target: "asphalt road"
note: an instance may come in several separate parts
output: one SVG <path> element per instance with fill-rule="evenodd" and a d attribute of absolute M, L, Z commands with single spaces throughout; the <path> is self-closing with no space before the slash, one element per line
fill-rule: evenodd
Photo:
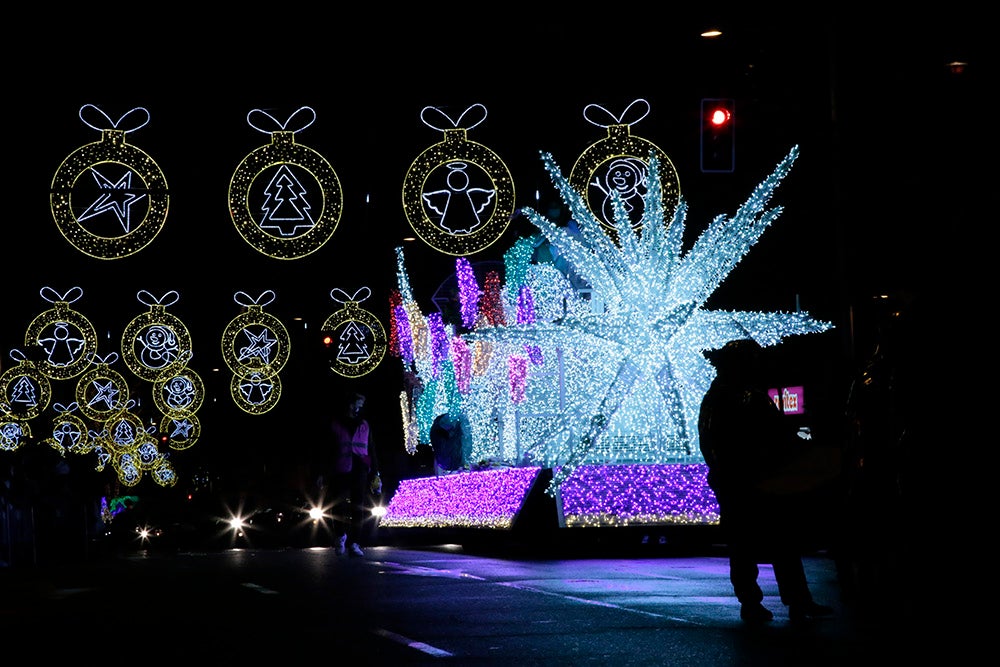
<path fill-rule="evenodd" d="M 162 553 L 139 551 L 55 566 L 0 569 L 0 639 L 6 651 L 27 647 L 35 657 L 159 664 L 177 661 L 195 664 L 308 660 L 347 665 L 701 665 L 848 665 L 919 654 L 933 646 L 936 638 L 898 629 L 890 616 L 862 613 L 844 593 L 835 562 L 824 551 L 808 555 L 805 562 L 815 598 L 838 609 L 834 618 L 800 623 L 791 622 L 779 601 L 770 567 L 761 568 L 766 603 L 775 613 L 775 621 L 761 628 L 743 625 L 728 579 L 727 561 L 721 553 L 617 557 L 532 557 L 484 553 L 454 545 L 426 545 L 417 547 L 373 546 L 362 559 L 339 556 L 330 548 L 295 548 Z"/>

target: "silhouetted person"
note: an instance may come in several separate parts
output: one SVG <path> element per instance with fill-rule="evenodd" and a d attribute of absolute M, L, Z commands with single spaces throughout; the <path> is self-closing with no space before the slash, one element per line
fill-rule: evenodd
<path fill-rule="evenodd" d="M 698 427 L 701 450 L 709 469 L 708 481 L 720 505 L 720 523 L 728 549 L 731 580 L 735 594 L 741 605 L 741 618 L 748 622 L 769 622 L 774 616 L 762 603 L 763 593 L 758 582 L 759 563 L 771 563 L 782 603 L 788 606 L 789 618 L 796 620 L 830 615 L 833 609 L 813 601 L 802 564 L 794 507 L 796 496 L 775 490 L 771 485 L 774 476 L 793 462 L 803 445 L 794 427 L 770 398 L 762 381 L 762 348 L 751 340 L 740 340 L 705 354 L 716 367 L 717 375 L 702 402 Z"/>
<path fill-rule="evenodd" d="M 337 411 L 330 424 L 330 441 L 321 446 L 317 487 L 327 487 L 327 497 L 334 498 L 334 531 L 337 539 L 335 546 L 338 554 L 348 553 L 353 556 L 364 556 L 360 543 L 362 537 L 366 507 L 365 502 L 370 493 L 381 494 L 381 482 L 375 449 L 370 442 L 370 424 L 361 414 L 365 404 L 365 395 L 358 393 L 351 393 L 343 404 L 337 406 Z"/>

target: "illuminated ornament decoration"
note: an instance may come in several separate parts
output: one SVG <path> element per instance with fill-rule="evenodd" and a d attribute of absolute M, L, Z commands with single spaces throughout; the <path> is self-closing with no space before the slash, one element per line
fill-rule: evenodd
<path fill-rule="evenodd" d="M 255 300 L 242 291 L 234 294 L 234 302 L 247 309 L 231 321 L 224 330 L 222 338 L 222 354 L 227 365 L 234 374 L 230 385 L 231 393 L 237 406 L 249 414 L 262 414 L 273 408 L 280 397 L 281 383 L 278 374 L 284 367 L 290 355 L 290 342 L 287 330 L 283 324 L 272 315 L 263 311 L 263 307 L 274 301 L 275 293 L 268 289 Z"/>
<path fill-rule="evenodd" d="M 4 414 L 0 419 L 0 451 L 5 451 L 12 452 L 17 450 L 30 440 L 31 436 L 31 431 L 29 423 L 10 419 L 8 415 Z"/>
<path fill-rule="evenodd" d="M 38 369 L 34 363 L 26 358 L 22 351 L 16 349 L 11 351 L 10 357 L 19 363 L 15 366 L 8 369 L 0 376 L 0 385 L 3 389 L 2 401 L 5 406 L 5 413 L 11 418 L 21 420 L 30 420 L 41 414 L 48 406 L 52 396 L 51 383 Z"/>
<path fill-rule="evenodd" d="M 155 466 L 151 469 L 150 474 L 156 484 L 162 487 L 169 488 L 174 487 L 178 481 L 178 476 L 175 469 L 168 459 L 162 457 Z"/>
<path fill-rule="evenodd" d="M 545 165 L 580 230 L 577 234 L 528 208 L 523 212 L 565 259 L 571 271 L 588 285 L 589 297 L 550 288 L 541 283 L 552 279 L 552 272 L 528 271 L 524 280 L 536 300 L 536 321 L 491 325 L 486 321 L 461 337 L 471 344 L 488 343 L 493 347 L 486 368 L 474 378 L 462 405 L 472 427 L 473 460 L 490 460 L 513 466 L 528 461 L 554 468 L 548 491 L 553 496 L 581 465 L 655 464 L 702 465 L 696 425 L 701 402 L 716 373 L 703 352 L 723 347 L 728 341 L 751 338 L 765 347 L 780 343 L 785 337 L 826 331 L 833 326 L 799 311 L 793 313 L 709 310 L 704 304 L 781 212 L 781 208 L 767 209 L 769 200 L 799 154 L 796 145 L 732 218 L 717 216 L 685 254 L 683 247 L 686 206 L 680 201 L 669 225 L 666 221 L 656 156 L 652 158 L 641 223 L 637 228 L 615 194 L 616 239 L 612 239 L 583 198 L 560 173 L 550 155 L 542 153 Z M 418 355 L 411 367 L 430 386 L 429 360 Z M 525 363 L 524 346 L 538 346 L 542 365 Z M 504 313 L 516 312 L 509 286 L 500 293 Z M 558 310 L 537 302 L 544 293 L 566 304 Z M 418 420 L 436 417 L 417 410 Z"/>
<path fill-rule="evenodd" d="M 82 314 L 69 306 L 83 296 L 82 288 L 74 287 L 61 296 L 49 287 L 43 287 L 40 291 L 41 297 L 53 303 L 53 308 L 40 314 L 28 325 L 25 336 L 25 346 L 41 348 L 41 358 L 37 363 L 39 369 L 47 378 L 59 380 L 70 379 L 82 373 L 90 363 L 97 346 L 97 336 L 93 324 Z"/>
<path fill-rule="evenodd" d="M 680 199 L 679 179 L 676 171 L 667 155 L 653 143 L 631 134 L 631 127 L 646 117 L 650 110 L 648 100 L 638 99 L 630 104 L 620 116 L 615 116 L 602 106 L 591 104 L 584 108 L 583 116 L 588 122 L 607 129 L 607 137 L 589 146 L 576 161 L 569 178 L 570 185 L 583 196 L 587 207 L 608 230 L 615 233 L 617 225 L 613 202 L 618 198 L 634 229 L 642 224 L 646 193 L 651 184 L 649 177 L 649 161 L 651 153 L 659 160 L 661 196 L 667 220 L 671 216 Z"/>
<path fill-rule="evenodd" d="M 459 256 L 480 252 L 498 240 L 509 224 L 514 208 L 514 188 L 512 178 L 504 162 L 491 150 L 485 146 L 467 139 L 467 132 L 484 121 L 487 114 L 483 104 L 476 104 L 466 109 L 456 121 L 439 109 L 429 106 L 422 109 L 420 116 L 426 126 L 444 133 L 444 140 L 424 150 L 412 163 L 404 179 L 402 198 L 404 210 L 411 227 L 426 244 L 442 253 Z M 442 121 L 447 122 L 449 127 L 439 126 Z"/>
<path fill-rule="evenodd" d="M 124 451 L 111 456 L 111 462 L 120 482 L 127 487 L 134 487 L 139 484 L 143 477 L 143 471 L 137 459 L 137 454 L 132 451 Z"/>
<path fill-rule="evenodd" d="M 158 299 L 144 289 L 137 293 L 137 298 L 140 303 L 149 307 L 149 311 L 134 318 L 123 331 L 121 345 L 122 357 L 130 371 L 142 380 L 153 382 L 182 368 L 187 364 L 193 354 L 191 337 L 187 328 L 181 320 L 166 311 L 166 307 L 179 301 L 179 294 L 175 291 L 168 292 Z"/>
<path fill-rule="evenodd" d="M 169 195 L 164 175 L 154 160 L 144 152 L 126 142 L 126 135 L 143 127 L 149 122 L 150 114 L 145 108 L 135 107 L 114 122 L 98 107 L 88 104 L 80 108 L 79 115 L 84 124 L 102 133 L 101 141 L 84 145 L 69 155 L 56 171 L 51 185 L 50 202 L 53 216 L 60 233 L 78 250 L 97 259 L 117 259 L 135 254 L 152 242 L 163 227 L 168 211 Z"/>
<path fill-rule="evenodd" d="M 165 415 L 174 416 L 185 415 L 195 413 L 202 406 L 205 396 L 205 388 L 201 377 L 189 367 L 185 367 L 172 374 L 165 376 L 156 382 L 152 394 L 152 398 L 158 410 Z"/>
<path fill-rule="evenodd" d="M 387 345 L 385 330 L 376 316 L 360 307 L 360 303 L 371 296 L 371 289 L 363 286 L 351 297 L 342 290 L 334 287 L 330 293 L 331 300 L 344 305 L 341 309 L 331 314 L 323 323 L 321 331 L 330 335 L 336 346 L 336 352 L 332 358 L 330 369 L 340 375 L 352 378 L 364 375 L 374 370 L 385 356 Z"/>
<path fill-rule="evenodd" d="M 51 434 L 44 442 L 61 453 L 86 454 L 93 451 L 93 445 L 90 438 L 86 422 L 74 413 L 79 406 L 74 402 L 67 405 L 59 403 L 54 405 L 58 415 L 53 419 Z"/>
<path fill-rule="evenodd" d="M 103 358 L 95 357 L 93 367 L 80 377 L 76 386 L 75 398 L 80 410 L 86 417 L 99 422 L 112 418 L 128 408 L 129 402 L 129 387 L 123 376 L 109 367 L 119 359 L 118 353 L 113 352 Z"/>
<path fill-rule="evenodd" d="M 339 224 L 343 203 L 343 195 L 337 174 L 327 160 L 316 151 L 295 142 L 295 135 L 310 126 L 317 119 L 313 108 L 303 106 L 297 110 L 282 124 L 264 110 L 254 109 L 247 114 L 247 122 L 253 129 L 271 135 L 271 143 L 254 150 L 246 156 L 234 172 L 230 183 L 228 200 L 232 219 L 241 236 L 260 253 L 279 259 L 297 259 L 313 253 L 329 240 Z"/>
<path fill-rule="evenodd" d="M 160 432 L 167 434 L 169 449 L 180 451 L 190 448 L 199 439 L 201 432 L 200 419 L 192 412 L 176 412 L 163 415 L 160 425 Z"/>
<path fill-rule="evenodd" d="M 127 410 L 123 410 L 104 422 L 101 438 L 102 444 L 114 454 L 130 452 L 136 456 L 135 463 L 140 463 L 139 449 L 142 444 L 151 440 L 146 431 L 142 421 L 138 416 Z"/>

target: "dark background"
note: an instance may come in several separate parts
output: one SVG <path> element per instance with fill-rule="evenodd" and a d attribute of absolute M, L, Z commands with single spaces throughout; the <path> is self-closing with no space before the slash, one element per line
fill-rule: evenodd
<path fill-rule="evenodd" d="M 834 12 L 774 16 L 696 13 L 563 14 L 556 8 L 476 13 L 458 6 L 415 9 L 359 8 L 318 12 L 291 5 L 273 14 L 206 15 L 175 9 L 28 10 L 36 19 L 8 25 L 4 118 L 8 192 L 3 245 L 7 287 L 0 341 L 1 369 L 12 365 L 6 352 L 23 345 L 26 326 L 49 306 L 38 290 L 82 287 L 84 297 L 73 305 L 98 328 L 100 355 L 117 350 L 125 325 L 144 310 L 135 293 L 179 291 L 181 301 L 167 309 L 187 325 L 194 341 L 192 367 L 206 383 L 209 396 L 198 415 L 204 430 L 193 448 L 171 455 L 184 481 L 202 466 L 233 485 L 294 481 L 331 409 L 330 397 L 344 388 L 364 391 L 389 483 L 426 463 L 404 454 L 397 396 L 403 387 L 401 362 L 388 354 L 376 371 L 357 379 L 341 378 L 325 367 L 318 346 L 318 326 L 336 309 L 330 290 L 371 287 L 373 296 L 361 305 L 388 326 L 388 294 L 396 285 L 395 250 L 411 232 L 401 204 L 402 181 L 413 159 L 443 136 L 420 121 L 421 108 L 439 106 L 455 119 L 472 104 L 484 104 L 489 117 L 468 135 L 503 158 L 515 181 L 516 206 L 562 213 L 538 152 L 551 152 L 567 177 L 581 151 L 607 134 L 582 118 L 589 103 L 619 114 L 635 99 L 648 99 L 651 111 L 631 132 L 658 145 L 673 160 L 689 210 L 686 234 L 690 244 L 716 215 L 732 215 L 796 144 L 802 154 L 771 202 L 785 210 L 707 306 L 762 311 L 802 309 L 837 326 L 815 342 L 791 341 L 789 354 L 807 354 L 829 382 L 815 392 L 837 407 L 849 375 L 866 358 L 878 334 L 879 313 L 871 296 L 890 293 L 893 305 L 932 300 L 959 311 L 977 288 L 978 189 L 972 182 L 984 165 L 981 145 L 996 126 L 984 104 L 979 17 L 970 14 L 922 17 Z M 52 176 L 71 151 L 100 138 L 77 117 L 84 104 L 97 105 L 113 120 L 136 106 L 150 110 L 151 122 L 126 139 L 158 162 L 171 191 L 167 221 L 156 240 L 134 256 L 105 262 L 81 254 L 59 234 L 48 205 Z M 303 105 L 316 109 L 317 121 L 295 138 L 330 161 L 342 185 L 345 206 L 336 231 L 324 248 L 298 260 L 265 257 L 240 238 L 228 213 L 227 192 L 234 170 L 249 152 L 271 141 L 245 122 L 250 109 L 263 109 L 282 121 Z M 273 411 L 253 417 L 233 406 L 220 343 L 223 328 L 240 312 L 232 297 L 239 290 L 255 297 L 270 289 L 277 297 L 266 309 L 290 330 L 292 359 L 283 374 L 283 395 Z M 699 103 L 708 96 L 736 100 L 736 170 L 731 174 L 702 174 L 699 169 Z M 431 297 L 453 272 L 455 259 L 417 242 L 405 244 L 406 267 L 425 314 L 433 308 Z M 498 261 L 518 236 L 536 231 L 516 218 L 501 239 L 469 261 Z M 701 39 L 698 32 L 715 24 L 726 32 L 716 40 Z M 960 73 L 948 66 L 955 60 L 969 63 Z"/>

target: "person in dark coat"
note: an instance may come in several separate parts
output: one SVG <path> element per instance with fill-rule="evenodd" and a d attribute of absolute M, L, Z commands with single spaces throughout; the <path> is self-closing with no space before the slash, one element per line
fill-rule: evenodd
<path fill-rule="evenodd" d="M 703 399 L 698 424 L 701 451 L 708 468 L 708 481 L 720 506 L 720 523 L 728 550 L 731 580 L 735 594 L 741 605 L 741 618 L 748 623 L 772 621 L 773 613 L 762 604 L 763 594 L 758 581 L 760 563 L 771 563 L 782 603 L 788 607 L 789 618 L 796 620 L 831 615 L 832 608 L 816 603 L 810 593 L 796 536 L 795 493 L 783 491 L 775 480 L 778 472 L 788 468 L 802 448 L 795 426 L 788 421 L 770 397 L 762 380 L 763 348 L 752 340 L 738 340 L 705 355 L 716 367 L 717 375 Z"/>

